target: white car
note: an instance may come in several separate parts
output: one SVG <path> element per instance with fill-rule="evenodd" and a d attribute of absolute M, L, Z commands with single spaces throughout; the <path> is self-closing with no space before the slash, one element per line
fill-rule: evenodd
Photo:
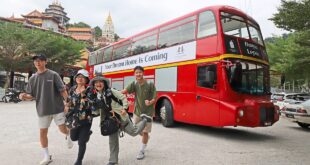
<path fill-rule="evenodd" d="M 287 104 L 289 104 L 297 102 L 302 102 L 306 100 L 310 99 L 310 95 L 306 93 L 276 93 L 271 96 L 272 101 L 274 104 L 275 105 L 279 106 L 280 111 L 282 111 L 284 106 Z"/>
<path fill-rule="evenodd" d="M 285 105 L 282 111 L 283 115 L 292 121 L 297 122 L 298 125 L 303 128 L 309 128 L 310 124 L 310 99 L 299 104 L 289 104 Z"/>

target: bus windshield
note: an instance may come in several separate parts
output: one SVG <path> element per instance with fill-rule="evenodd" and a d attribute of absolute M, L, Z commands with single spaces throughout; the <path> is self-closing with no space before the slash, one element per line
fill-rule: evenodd
<path fill-rule="evenodd" d="M 243 18 L 239 16 L 224 12 L 221 12 L 221 21 L 224 34 L 242 38 L 249 39 L 263 46 L 263 41 L 262 37 L 261 32 L 259 29 L 258 25 L 256 25 L 256 23 L 249 21 L 251 20 L 246 20 Z"/>
<path fill-rule="evenodd" d="M 229 61 L 232 63 L 229 65 L 227 65 L 226 70 L 229 83 L 232 89 L 237 92 L 249 94 L 258 95 L 268 94 L 270 89 L 269 90 L 268 68 L 267 66 L 260 64 L 256 64 L 244 61 L 234 60 L 236 61 Z"/>

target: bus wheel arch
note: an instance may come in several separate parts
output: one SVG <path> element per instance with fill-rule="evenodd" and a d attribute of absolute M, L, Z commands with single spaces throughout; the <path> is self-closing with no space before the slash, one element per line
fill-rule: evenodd
<path fill-rule="evenodd" d="M 173 106 L 169 98 L 165 97 L 161 97 L 157 102 L 155 107 L 156 119 L 157 119 L 161 122 L 164 127 L 172 127 L 174 124 Z"/>

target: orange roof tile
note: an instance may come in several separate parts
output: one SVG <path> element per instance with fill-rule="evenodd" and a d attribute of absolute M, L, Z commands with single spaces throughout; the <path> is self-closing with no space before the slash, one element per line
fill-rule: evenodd
<path fill-rule="evenodd" d="M 26 15 L 22 15 L 25 17 L 43 17 L 44 15 L 40 12 L 37 10 L 35 10 L 31 12 Z"/>
<path fill-rule="evenodd" d="M 87 33 L 86 35 L 72 34 L 71 37 L 77 40 L 81 40 L 85 41 L 90 40 L 92 39 L 92 35 L 90 34 L 88 35 Z"/>
<path fill-rule="evenodd" d="M 91 32 L 91 28 L 82 28 L 74 27 L 70 27 L 66 30 L 69 32 Z"/>

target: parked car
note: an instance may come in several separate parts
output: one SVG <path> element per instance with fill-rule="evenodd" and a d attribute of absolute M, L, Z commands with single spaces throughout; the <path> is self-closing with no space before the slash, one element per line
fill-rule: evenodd
<path fill-rule="evenodd" d="M 310 99 L 308 99 L 308 100 L 301 103 L 293 104 L 289 104 L 285 105 L 282 111 L 282 112 L 286 118 L 290 119 L 292 121 L 297 122 L 298 125 L 303 128 L 309 128 L 310 124 Z"/>
<path fill-rule="evenodd" d="M 310 94 L 304 93 L 276 93 L 271 96 L 271 98 L 272 102 L 276 105 L 279 106 L 280 111 L 282 111 L 285 104 L 288 103 L 295 103 L 299 102 L 299 103 L 304 101 L 310 99 Z"/>

